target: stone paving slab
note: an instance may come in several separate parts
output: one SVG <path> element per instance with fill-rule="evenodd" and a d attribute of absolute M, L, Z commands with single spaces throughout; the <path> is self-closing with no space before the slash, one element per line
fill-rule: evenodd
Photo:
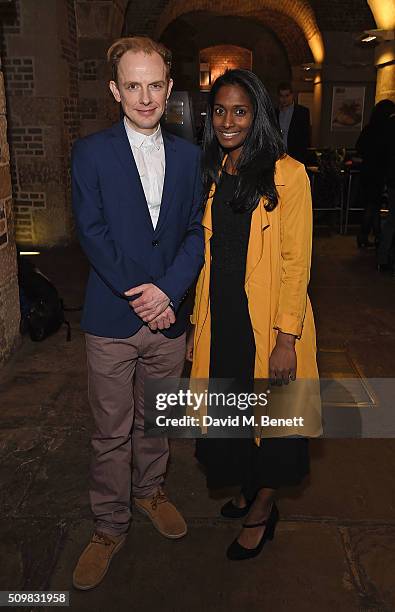
<path fill-rule="evenodd" d="M 353 361 L 360 369 L 366 378 L 395 378 L 394 357 L 395 332 L 390 331 L 388 326 L 383 325 L 375 340 L 367 340 L 356 337 L 348 342 L 348 352 Z"/>
<path fill-rule="evenodd" d="M 0 590 L 48 590 L 49 579 L 59 554 L 66 531 L 66 525 L 64 521 L 38 520 L 31 517 L 27 520 L 15 519 L 2 519 L 0 523 L 1 536 L 0 541 Z"/>
<path fill-rule="evenodd" d="M 0 464 L 0 516 L 5 516 L 17 513 L 21 505 L 28 495 L 37 473 L 52 441 L 52 437 L 43 435 L 40 428 L 28 429 L 12 429 L 0 430 L 0 453 L 1 457 Z"/>
<path fill-rule="evenodd" d="M 18 371 L 8 382 L 1 385 L 1 402 L 2 408 L 0 413 L 3 427 L 4 418 L 10 416 L 14 419 L 23 419 L 25 423 L 29 418 L 37 416 L 35 408 L 39 407 L 43 407 L 58 395 L 60 388 L 67 382 L 67 374 L 49 371 L 43 372 L 32 371 L 28 372 L 21 372 L 18 367 Z"/>
<path fill-rule="evenodd" d="M 42 462 L 29 491 L 29 495 L 19 509 L 19 515 L 26 518 L 30 516 L 59 518 L 82 517 L 91 515 L 88 504 L 89 462 L 90 457 L 89 453 L 87 431 L 69 430 L 58 431 L 58 435 L 53 440 Z"/>
<path fill-rule="evenodd" d="M 288 514 L 296 512 L 302 516 L 323 517 L 332 517 L 343 520 L 395 521 L 395 490 L 393 484 L 393 469 L 395 465 L 395 439 L 371 439 L 353 440 L 345 439 L 343 440 L 312 440 L 310 444 L 312 457 L 311 475 L 305 486 L 303 493 L 297 500 L 297 505 L 288 497 L 284 501 L 284 511 Z"/>
<path fill-rule="evenodd" d="M 78 592 L 70 585 L 73 568 L 83 547 L 89 538 L 91 525 L 83 520 L 71 529 L 50 585 L 51 589 L 70 590 L 71 604 L 70 608 L 73 612 L 84 611 L 107 612 L 111 610 L 149 612 L 158 609 L 168 612 L 179 612 L 209 610 L 224 611 L 259 610 L 323 612 L 360 610 L 358 595 L 353 585 L 343 550 L 341 539 L 336 527 L 280 522 L 274 541 L 266 546 L 261 555 L 255 559 L 243 562 L 229 562 L 224 555 L 227 546 L 237 534 L 238 526 L 222 522 L 217 524 L 193 523 L 186 538 L 178 541 L 165 540 L 149 523 L 134 524 L 126 544 L 115 558 L 105 580 L 97 589 L 87 592 Z"/>
<path fill-rule="evenodd" d="M 348 539 L 351 555 L 359 571 L 366 596 L 366 601 L 377 601 L 383 610 L 395 610 L 395 581 L 394 577 L 395 559 L 395 527 L 380 526 L 367 528 L 350 528 Z"/>
<path fill-rule="evenodd" d="M 18 375 L 29 375 L 30 373 L 43 374 L 64 373 L 70 371 L 78 371 L 82 373 L 86 372 L 86 364 L 84 335 L 80 328 L 79 322 L 80 318 L 80 313 L 67 313 L 66 318 L 71 322 L 71 341 L 67 343 L 66 336 L 66 327 L 62 326 L 58 331 L 41 342 L 35 342 L 31 341 L 28 335 L 23 336 L 23 346 L 10 362 L 0 372 L 0 382 L 5 379 L 10 379 L 17 369 Z"/>

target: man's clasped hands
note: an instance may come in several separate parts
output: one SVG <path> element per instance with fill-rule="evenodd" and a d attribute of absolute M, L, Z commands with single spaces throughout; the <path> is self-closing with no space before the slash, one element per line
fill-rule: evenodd
<path fill-rule="evenodd" d="M 170 305 L 170 300 L 166 294 L 158 287 L 151 283 L 147 283 L 133 288 L 124 293 L 129 299 L 129 305 L 140 318 L 147 324 L 152 331 L 167 329 L 175 322 L 175 314 Z M 134 296 L 138 296 L 131 300 Z"/>

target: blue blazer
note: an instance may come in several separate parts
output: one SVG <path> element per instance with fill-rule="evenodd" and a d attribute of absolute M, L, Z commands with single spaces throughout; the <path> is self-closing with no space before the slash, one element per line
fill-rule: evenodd
<path fill-rule="evenodd" d="M 91 264 L 82 319 L 82 327 L 86 332 L 105 337 L 124 338 L 135 334 L 144 323 L 134 312 L 124 294 L 126 290 L 144 283 L 154 283 L 170 298 L 176 310 L 176 323 L 162 333 L 169 337 L 176 337 L 184 332 L 189 312 L 185 298 L 203 263 L 204 244 L 201 220 L 203 207 L 200 171 L 200 150 L 195 145 L 163 131 L 166 163 L 164 186 L 159 218 L 155 230 L 152 224 L 146 200 L 123 121 L 110 128 L 76 141 L 72 154 L 72 183 L 73 207 L 81 245 Z"/>

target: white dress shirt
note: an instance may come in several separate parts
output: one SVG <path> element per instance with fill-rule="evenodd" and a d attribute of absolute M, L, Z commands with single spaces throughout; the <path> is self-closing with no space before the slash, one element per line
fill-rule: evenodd
<path fill-rule="evenodd" d="M 165 175 L 165 155 L 163 139 L 160 126 L 157 129 L 153 134 L 149 135 L 143 134 L 132 129 L 124 116 L 124 123 L 127 135 L 136 164 L 144 192 L 153 226 L 155 230 L 159 216 Z"/>

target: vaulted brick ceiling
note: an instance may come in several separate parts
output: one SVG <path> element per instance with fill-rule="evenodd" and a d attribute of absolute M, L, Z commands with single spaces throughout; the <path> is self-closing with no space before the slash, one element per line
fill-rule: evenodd
<path fill-rule="evenodd" d="M 313 9 L 318 26 L 321 31 L 347 31 L 354 32 L 376 27 L 373 16 L 366 0 L 309 0 L 308 4 Z M 153 35 L 161 15 L 171 0 L 129 0 L 124 31 L 132 33 Z M 193 9 L 192 4 L 190 10 L 188 0 L 184 4 L 186 12 Z M 213 12 L 216 3 L 212 2 Z M 245 5 L 245 2 L 240 2 L 240 6 Z"/>
<path fill-rule="evenodd" d="M 248 18 L 244 18 L 236 16 L 216 16 L 211 13 L 203 12 L 186 14 L 171 23 L 162 36 L 165 43 L 174 48 L 179 41 L 182 45 L 187 39 L 189 44 L 201 48 L 217 44 L 233 44 L 252 49 L 258 37 L 262 35 L 262 30 L 270 30 L 283 45 L 291 65 L 296 65 L 314 60 L 304 35 L 296 23 L 286 16 L 276 12 L 266 10 L 252 13 Z"/>

